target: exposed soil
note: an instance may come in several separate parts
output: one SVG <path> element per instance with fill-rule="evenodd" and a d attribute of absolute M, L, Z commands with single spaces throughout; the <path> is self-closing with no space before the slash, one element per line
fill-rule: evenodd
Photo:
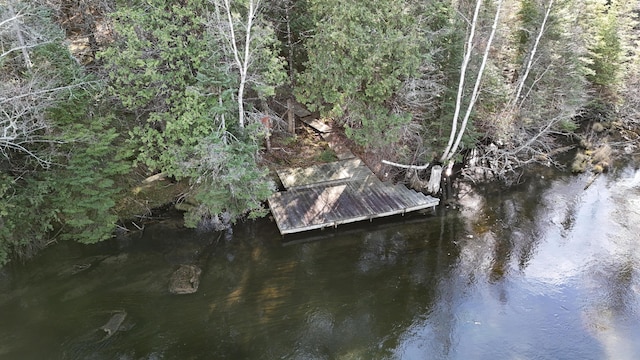
<path fill-rule="evenodd" d="M 280 131 L 273 133 L 271 137 L 271 150 L 264 150 L 262 154 L 262 159 L 263 163 L 273 169 L 285 167 L 299 167 L 311 165 L 315 163 L 321 163 L 335 161 L 336 157 L 335 152 L 329 148 L 328 143 L 322 139 L 319 133 L 307 126 L 299 125 L 296 129 L 295 135 Z"/>
<path fill-rule="evenodd" d="M 263 152 L 263 163 L 273 169 L 284 167 L 302 167 L 322 163 L 330 162 L 338 160 L 337 154 L 333 149 L 340 148 L 345 148 L 349 150 L 358 157 L 361 153 L 360 149 L 352 141 L 347 138 L 342 129 L 334 125 L 331 138 L 331 144 L 322 137 L 321 133 L 309 126 L 301 122 L 298 122 L 295 136 L 286 132 L 280 131 L 272 133 L 271 142 L 271 150 Z"/>
<path fill-rule="evenodd" d="M 316 164 L 337 161 L 338 157 L 333 149 L 347 149 L 366 164 L 378 178 L 384 181 L 388 180 L 397 175 L 398 170 L 385 165 L 381 162 L 385 158 L 384 154 L 366 151 L 351 140 L 347 138 L 342 128 L 328 120 L 322 120 L 333 128 L 331 135 L 327 141 L 327 137 L 323 137 L 320 132 L 299 121 L 296 130 L 296 137 L 286 132 L 275 132 L 271 138 L 271 151 L 263 151 L 263 163 L 272 170 L 285 167 L 303 167 Z"/>

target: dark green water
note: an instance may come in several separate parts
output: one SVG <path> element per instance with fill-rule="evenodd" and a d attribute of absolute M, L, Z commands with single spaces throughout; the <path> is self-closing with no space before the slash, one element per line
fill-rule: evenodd
<path fill-rule="evenodd" d="M 598 179 L 587 191 L 582 190 L 588 178 L 540 172 L 513 190 L 487 189 L 465 190 L 460 209 L 362 224 L 299 236 L 297 242 L 284 246 L 275 225 L 267 220 L 235 226 L 232 234 L 202 233 L 161 224 L 147 227 L 142 238 L 123 238 L 92 246 L 58 244 L 27 265 L 16 265 L 0 272 L 0 359 L 639 359 L 640 351 L 640 169 L 628 166 Z M 179 264 L 191 261 L 211 242 L 215 243 L 203 272 L 198 293 L 190 295 L 171 295 L 167 289 L 168 279 Z M 103 341 L 104 332 L 95 330 L 107 322 L 115 310 L 128 312 L 122 331 Z M 92 265 L 80 272 L 82 264 Z"/>

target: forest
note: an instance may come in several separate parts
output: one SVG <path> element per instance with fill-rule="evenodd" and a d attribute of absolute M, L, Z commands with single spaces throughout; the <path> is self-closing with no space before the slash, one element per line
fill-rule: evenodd
<path fill-rule="evenodd" d="M 511 183 L 532 163 L 597 173 L 608 169 L 607 154 L 622 156 L 638 151 L 637 129 L 640 122 L 639 1 L 626 0 L 200 0 L 3 0 L 0 4 L 0 263 L 28 257 L 61 240 L 90 244 L 111 238 L 125 221 L 153 210 L 152 194 L 135 196 L 145 178 L 160 174 L 175 183 L 169 202 L 184 204 L 186 227 L 209 226 L 219 229 L 242 220 L 267 215 L 264 200 L 277 189 L 271 177 L 265 138 L 276 134 L 292 144 L 296 141 L 292 104 L 298 103 L 341 128 L 350 141 L 392 177 L 436 194 L 441 190 L 427 181 L 450 175 L 453 165 L 460 165 L 459 176 Z M 574 164 L 559 162 L 556 156 L 570 148 L 579 148 Z"/>

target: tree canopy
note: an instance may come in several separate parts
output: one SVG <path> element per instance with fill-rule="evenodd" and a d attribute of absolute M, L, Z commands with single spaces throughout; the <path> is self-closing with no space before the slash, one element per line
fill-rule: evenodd
<path fill-rule="evenodd" d="M 619 0 L 463 0 L 459 1 L 255 0 L 129 0 L 78 2 L 27 0 L 11 0 L 0 5 L 0 265 L 17 255 L 28 255 L 58 239 L 90 243 L 110 238 L 120 218 L 117 208 L 130 191 L 132 174 L 164 174 L 172 181 L 187 184 L 183 193 L 171 201 L 184 202 L 186 225 L 208 224 L 220 230 L 238 220 L 267 214 L 264 201 L 276 189 L 262 158 L 264 137 L 286 117 L 281 103 L 295 99 L 341 127 L 360 149 L 416 171 L 460 160 L 473 150 L 478 166 L 503 179 L 531 162 L 550 163 L 552 154 L 586 122 L 607 122 L 617 117 L 637 125 L 639 78 L 638 74 L 639 3 Z"/>

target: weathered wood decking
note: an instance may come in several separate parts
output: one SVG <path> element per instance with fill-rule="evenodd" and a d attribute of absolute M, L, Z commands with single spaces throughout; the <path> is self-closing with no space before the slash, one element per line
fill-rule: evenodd
<path fill-rule="evenodd" d="M 297 189 L 342 183 L 346 181 L 363 181 L 368 180 L 375 181 L 379 181 L 360 159 L 352 158 L 352 159 L 300 168 L 289 168 L 277 170 L 278 176 L 287 190 Z"/>
<path fill-rule="evenodd" d="M 333 226 L 413 211 L 438 206 L 439 199 L 411 190 L 402 185 L 396 185 L 381 182 L 360 159 L 355 158 L 302 168 L 284 169 L 278 171 L 278 175 L 287 190 L 275 194 L 268 199 L 270 209 L 282 235 Z"/>

